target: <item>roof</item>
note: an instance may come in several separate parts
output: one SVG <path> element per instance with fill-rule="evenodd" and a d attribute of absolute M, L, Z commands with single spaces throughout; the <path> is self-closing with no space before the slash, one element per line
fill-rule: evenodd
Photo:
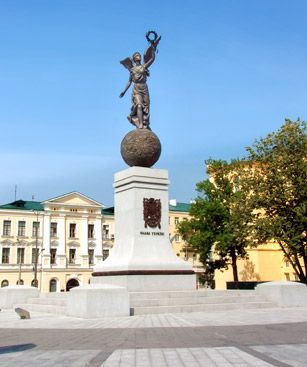
<path fill-rule="evenodd" d="M 190 204 L 186 203 L 183 203 L 177 202 L 175 206 L 173 205 L 169 205 L 169 211 L 184 212 L 188 213 L 190 209 Z"/>
<path fill-rule="evenodd" d="M 110 215 L 108 216 L 113 216 L 114 214 L 114 207 L 109 207 L 107 208 L 103 208 L 101 212 L 102 212 L 102 214 L 107 216 Z"/>
<path fill-rule="evenodd" d="M 35 211 L 33 210 L 40 211 L 44 211 L 44 209 L 41 203 L 37 201 L 30 201 L 18 200 L 11 203 L 3 205 L 0 206 L 0 209 L 20 210 Z"/>

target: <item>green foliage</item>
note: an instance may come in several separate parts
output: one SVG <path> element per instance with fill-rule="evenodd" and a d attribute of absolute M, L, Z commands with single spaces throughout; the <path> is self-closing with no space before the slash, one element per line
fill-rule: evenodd
<path fill-rule="evenodd" d="M 278 242 L 286 257 L 291 263 L 300 280 L 307 283 L 307 245 L 306 241 L 307 221 L 307 147 L 306 123 L 299 120 L 293 122 L 287 119 L 280 129 L 255 142 L 252 146 L 247 148 L 248 154 L 249 169 L 246 173 L 246 180 L 252 189 L 252 194 L 250 198 L 251 204 L 258 212 L 253 224 L 253 237 L 261 243 L 273 239 Z"/>
<path fill-rule="evenodd" d="M 178 231 L 186 242 L 187 241 L 200 256 L 200 260 L 203 264 L 212 269 L 227 269 L 230 264 L 233 266 L 234 281 L 238 280 L 237 268 L 236 264 L 237 258 L 247 258 L 246 247 L 251 244 L 248 235 L 248 228 L 247 223 L 251 220 L 252 212 L 246 201 L 244 192 L 240 189 L 239 184 L 234 173 L 240 166 L 240 162 L 234 161 L 228 163 L 225 161 L 208 159 L 206 163 L 209 173 L 214 181 L 207 180 L 200 182 L 196 186 L 199 195 L 191 206 L 190 210 L 191 220 L 181 222 L 178 226 Z"/>

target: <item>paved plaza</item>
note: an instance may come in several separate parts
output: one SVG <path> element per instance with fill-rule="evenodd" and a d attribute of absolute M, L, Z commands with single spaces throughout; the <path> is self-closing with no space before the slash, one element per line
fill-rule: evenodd
<path fill-rule="evenodd" d="M 246 366 L 307 367 L 307 307 L 300 308 L 278 308 L 268 309 L 179 314 L 151 315 L 89 320 L 32 312 L 30 320 L 20 320 L 13 310 L 1 310 L 0 315 L 0 367 L 23 367 L 27 366 L 54 367 L 118 367 L 127 367 L 206 366 L 228 367 L 233 366 L 241 367 Z"/>

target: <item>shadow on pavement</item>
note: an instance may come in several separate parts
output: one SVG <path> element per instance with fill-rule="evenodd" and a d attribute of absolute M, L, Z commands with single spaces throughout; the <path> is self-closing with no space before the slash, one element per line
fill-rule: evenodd
<path fill-rule="evenodd" d="M 23 351 L 35 348 L 36 346 L 35 344 L 29 343 L 27 344 L 14 345 L 4 346 L 0 347 L 0 354 L 11 353 Z"/>

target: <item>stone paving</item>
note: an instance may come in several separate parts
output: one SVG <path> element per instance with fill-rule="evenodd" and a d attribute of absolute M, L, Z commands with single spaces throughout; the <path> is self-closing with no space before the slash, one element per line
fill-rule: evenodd
<path fill-rule="evenodd" d="M 187 366 L 248 367 L 252 366 L 259 367 L 307 367 L 307 308 L 285 308 L 197 313 L 179 314 L 150 315 L 92 320 L 87 320 L 32 312 L 30 320 L 20 320 L 13 310 L 0 311 L 0 367 L 23 367 L 27 366 L 54 367 L 111 367 L 145 367 L 149 366 L 156 367 Z"/>

